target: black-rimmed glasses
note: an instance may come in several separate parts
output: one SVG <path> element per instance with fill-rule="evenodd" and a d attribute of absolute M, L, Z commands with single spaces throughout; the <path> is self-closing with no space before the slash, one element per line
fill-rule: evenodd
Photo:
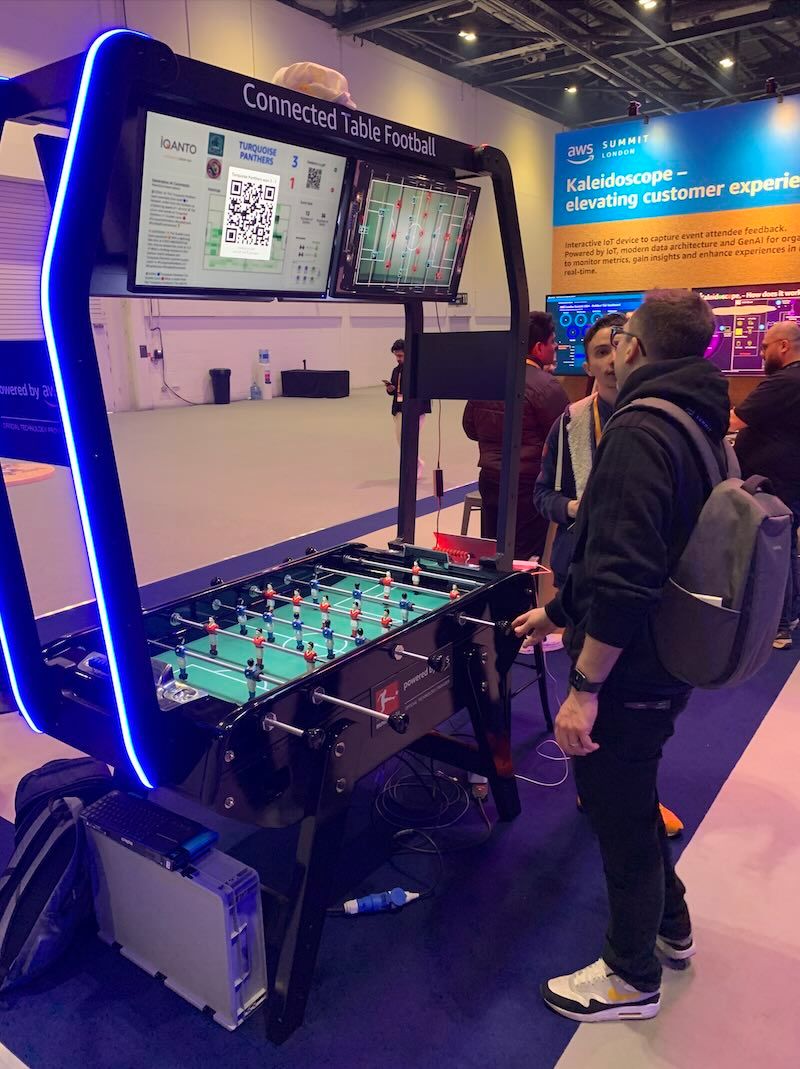
<path fill-rule="evenodd" d="M 616 350 L 619 344 L 619 336 L 627 336 L 631 338 L 635 338 L 638 342 L 643 356 L 646 357 L 646 350 L 640 337 L 620 327 L 612 327 L 610 335 L 610 345 Z"/>

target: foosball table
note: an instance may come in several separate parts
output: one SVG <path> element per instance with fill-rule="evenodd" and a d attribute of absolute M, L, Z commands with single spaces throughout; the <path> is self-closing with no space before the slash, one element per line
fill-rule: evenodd
<path fill-rule="evenodd" d="M 500 820 L 514 819 L 520 807 L 511 758 L 509 672 L 520 644 L 508 622 L 531 605 L 531 578 L 522 573 L 498 573 L 489 561 L 479 568 L 453 565 L 446 553 L 406 546 L 380 551 L 353 542 L 171 602 L 143 614 L 159 703 L 164 716 L 164 746 L 173 754 L 165 786 L 237 820 L 269 829 L 300 822 L 293 891 L 269 937 L 277 952 L 277 967 L 268 1004 L 269 1037 L 280 1042 L 302 1021 L 350 799 L 356 781 L 405 748 L 487 777 Z M 46 664 L 63 702 L 52 734 L 113 763 L 114 715 L 108 666 L 99 629 L 90 629 L 45 647 Z M 468 708 L 476 742 L 445 736 L 435 729 L 462 708 Z M 306 658 L 311 643 L 318 657 Z"/>

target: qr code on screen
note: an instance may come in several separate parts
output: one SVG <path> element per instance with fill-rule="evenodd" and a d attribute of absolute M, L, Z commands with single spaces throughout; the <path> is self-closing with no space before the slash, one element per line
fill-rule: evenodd
<path fill-rule="evenodd" d="M 306 186 L 307 189 L 319 190 L 321 185 L 322 169 L 321 167 L 314 167 L 310 166 L 308 170 Z"/>
<path fill-rule="evenodd" d="M 259 172 L 250 172 L 230 167 L 222 231 L 220 253 L 227 256 L 269 259 L 275 222 L 279 179 L 277 175 Z"/>

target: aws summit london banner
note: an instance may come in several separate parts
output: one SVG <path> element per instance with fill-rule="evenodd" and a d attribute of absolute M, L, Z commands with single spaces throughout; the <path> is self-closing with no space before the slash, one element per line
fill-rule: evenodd
<path fill-rule="evenodd" d="M 553 292 L 636 290 L 651 286 L 723 286 L 752 282 L 765 283 L 797 282 L 800 277 L 800 97 L 788 97 L 781 101 L 776 98 L 672 116 L 654 117 L 645 125 L 641 119 L 556 135 L 553 264 Z"/>

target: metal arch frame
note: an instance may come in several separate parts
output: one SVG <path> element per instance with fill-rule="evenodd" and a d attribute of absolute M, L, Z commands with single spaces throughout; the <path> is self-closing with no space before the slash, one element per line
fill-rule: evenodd
<path fill-rule="evenodd" d="M 178 728 L 166 720 L 157 703 L 137 580 L 89 315 L 91 280 L 116 148 L 125 117 L 132 104 L 198 105 L 236 120 L 245 110 L 241 97 L 246 77 L 173 54 L 168 47 L 142 34 L 118 28 L 100 35 L 83 57 L 73 57 L 11 80 L 0 89 L 0 121 L 61 122 L 70 130 L 42 267 L 41 294 L 43 321 L 111 677 L 118 730 L 118 765 L 126 764 L 144 787 L 156 786 L 165 775 L 168 750 Z M 498 540 L 498 566 L 509 567 L 513 556 L 524 368 L 521 356 L 527 340 L 528 295 L 510 165 L 500 150 L 469 145 L 436 135 L 439 151 L 431 169 L 454 175 L 490 175 L 494 186 L 509 288 L 511 315 L 504 391 L 509 416 L 504 426 L 504 471 L 500 491 L 508 496 Z M 0 496 L 0 532 L 11 549 L 0 572 L 0 639 L 18 706 L 31 728 L 60 736 L 58 696 L 49 690 L 13 519 L 4 486 Z M 398 533 L 407 540 L 414 539 L 417 421 L 407 419 L 403 437 Z M 420 404 L 414 390 L 416 339 L 421 331 L 421 301 L 406 300 L 409 412 Z M 325 147 L 345 146 L 351 154 L 377 152 L 365 136 L 325 133 L 318 136 Z M 305 128 L 290 119 L 273 116 L 262 120 L 278 137 Z M 307 97 L 253 79 L 254 85 L 305 104 Z M 391 156 L 419 164 L 419 156 L 399 147 Z"/>

